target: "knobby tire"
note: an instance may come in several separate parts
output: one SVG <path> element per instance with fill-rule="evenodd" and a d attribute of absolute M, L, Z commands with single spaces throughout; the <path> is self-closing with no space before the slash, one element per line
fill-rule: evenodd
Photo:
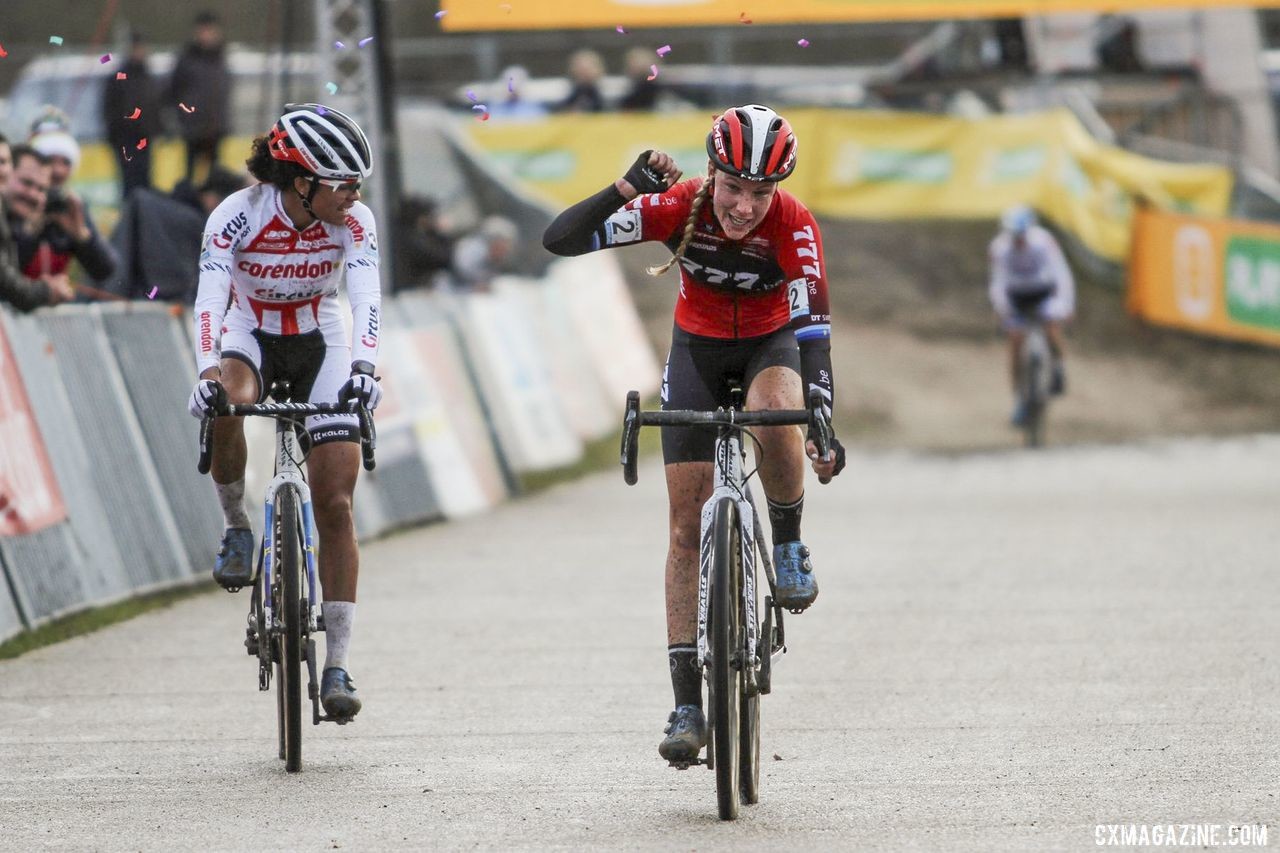
<path fill-rule="evenodd" d="M 278 492 L 276 511 L 277 570 L 279 574 L 281 592 L 277 617 L 283 621 L 283 629 L 280 681 L 277 688 L 282 696 L 282 725 L 283 755 L 288 773 L 301 770 L 302 752 L 302 676 L 303 644 L 301 563 L 302 557 L 299 536 L 298 502 L 296 493 L 289 487 Z"/>
<path fill-rule="evenodd" d="M 739 741 L 740 701 L 743 685 L 742 669 L 733 667 L 734 652 L 742 649 L 741 556 L 740 530 L 736 501 L 725 497 L 715 508 L 711 541 L 712 554 L 711 587 L 711 708 L 713 720 L 712 735 L 719 817 L 723 820 L 735 820 L 739 813 L 741 745 Z"/>

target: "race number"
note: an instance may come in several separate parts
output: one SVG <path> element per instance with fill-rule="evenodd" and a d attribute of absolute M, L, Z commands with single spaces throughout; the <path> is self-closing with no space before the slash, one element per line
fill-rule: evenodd
<path fill-rule="evenodd" d="M 625 244 L 640 241 L 642 235 L 640 211 L 624 209 L 615 213 L 607 219 L 605 224 L 607 244 L 611 246 Z"/>
<path fill-rule="evenodd" d="M 788 283 L 788 299 L 790 316 L 793 320 L 798 317 L 808 317 L 810 313 L 808 297 L 808 280 L 804 278 L 798 278 Z"/>

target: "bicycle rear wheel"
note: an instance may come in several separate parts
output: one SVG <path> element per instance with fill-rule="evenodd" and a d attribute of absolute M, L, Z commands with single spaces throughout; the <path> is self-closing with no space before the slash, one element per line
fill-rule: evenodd
<path fill-rule="evenodd" d="M 724 498 L 715 507 L 711 540 L 711 605 L 710 633 L 712 658 L 710 692 L 712 719 L 712 746 L 715 768 L 719 816 L 723 821 L 736 819 L 739 812 L 741 746 L 739 738 L 741 719 L 740 702 L 743 686 L 741 663 L 742 630 L 740 580 L 741 576 L 741 547 L 737 505 L 732 498 Z"/>
<path fill-rule="evenodd" d="M 295 491 L 287 486 L 279 491 L 276 499 L 274 536 L 277 549 L 278 596 L 276 616 L 283 628 L 280 646 L 279 678 L 278 682 L 282 751 L 288 773 L 301 770 L 302 702 L 302 682 L 301 663 L 303 658 L 301 568 L 302 555 L 298 532 L 298 499 Z"/>

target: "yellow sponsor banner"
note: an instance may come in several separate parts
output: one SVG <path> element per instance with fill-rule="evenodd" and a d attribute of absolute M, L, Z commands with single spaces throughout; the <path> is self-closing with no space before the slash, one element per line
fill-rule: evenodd
<path fill-rule="evenodd" d="M 1129 263 L 1127 305 L 1131 313 L 1157 324 L 1180 328 L 1216 337 L 1280 346 L 1280 227 L 1248 221 L 1203 218 L 1144 209 L 1135 216 L 1132 256 Z"/>
<path fill-rule="evenodd" d="M 1122 263 L 1128 255 L 1132 199 L 1139 194 L 1164 207 L 1217 216 L 1226 211 L 1232 184 L 1231 172 L 1220 166 L 1169 164 L 1098 144 L 1068 111 L 972 119 L 913 113 L 808 109 L 787 112 L 799 140 L 799 165 L 785 186 L 817 214 L 866 219 L 951 218 L 994 218 L 1014 203 L 1031 203 L 1099 256 Z M 588 196 L 622 175 L 638 154 L 649 147 L 669 151 L 688 177 L 706 171 L 705 137 L 713 116 L 695 113 L 665 114 L 561 115 L 534 122 L 494 120 L 470 125 L 471 139 L 516 175 L 561 208 Z"/>
<path fill-rule="evenodd" d="M 442 28 L 448 31 L 639 27 L 707 25 L 858 22 L 976 17 L 1008 17 L 1069 12 L 1118 12 L 1151 9 L 1231 7 L 1246 5 L 1260 8 L 1280 6 L 1280 0 L 1267 0 L 1246 4 L 1225 0 L 1199 0 L 1185 3 L 1174 0 L 790 0 L 786 2 L 746 3 L 741 0 L 528 0 L 498 3 L 491 0 L 442 0 Z"/>

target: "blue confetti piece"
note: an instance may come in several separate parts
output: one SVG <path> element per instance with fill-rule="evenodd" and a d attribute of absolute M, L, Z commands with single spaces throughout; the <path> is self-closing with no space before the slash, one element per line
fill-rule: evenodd
<path fill-rule="evenodd" d="M 63 37 L 55 35 L 49 37 L 49 43 L 60 46 L 63 45 Z"/>
<path fill-rule="evenodd" d="M 331 94 L 337 94 L 338 90 L 338 85 L 332 82 L 327 82 L 325 85 L 326 90 Z"/>

